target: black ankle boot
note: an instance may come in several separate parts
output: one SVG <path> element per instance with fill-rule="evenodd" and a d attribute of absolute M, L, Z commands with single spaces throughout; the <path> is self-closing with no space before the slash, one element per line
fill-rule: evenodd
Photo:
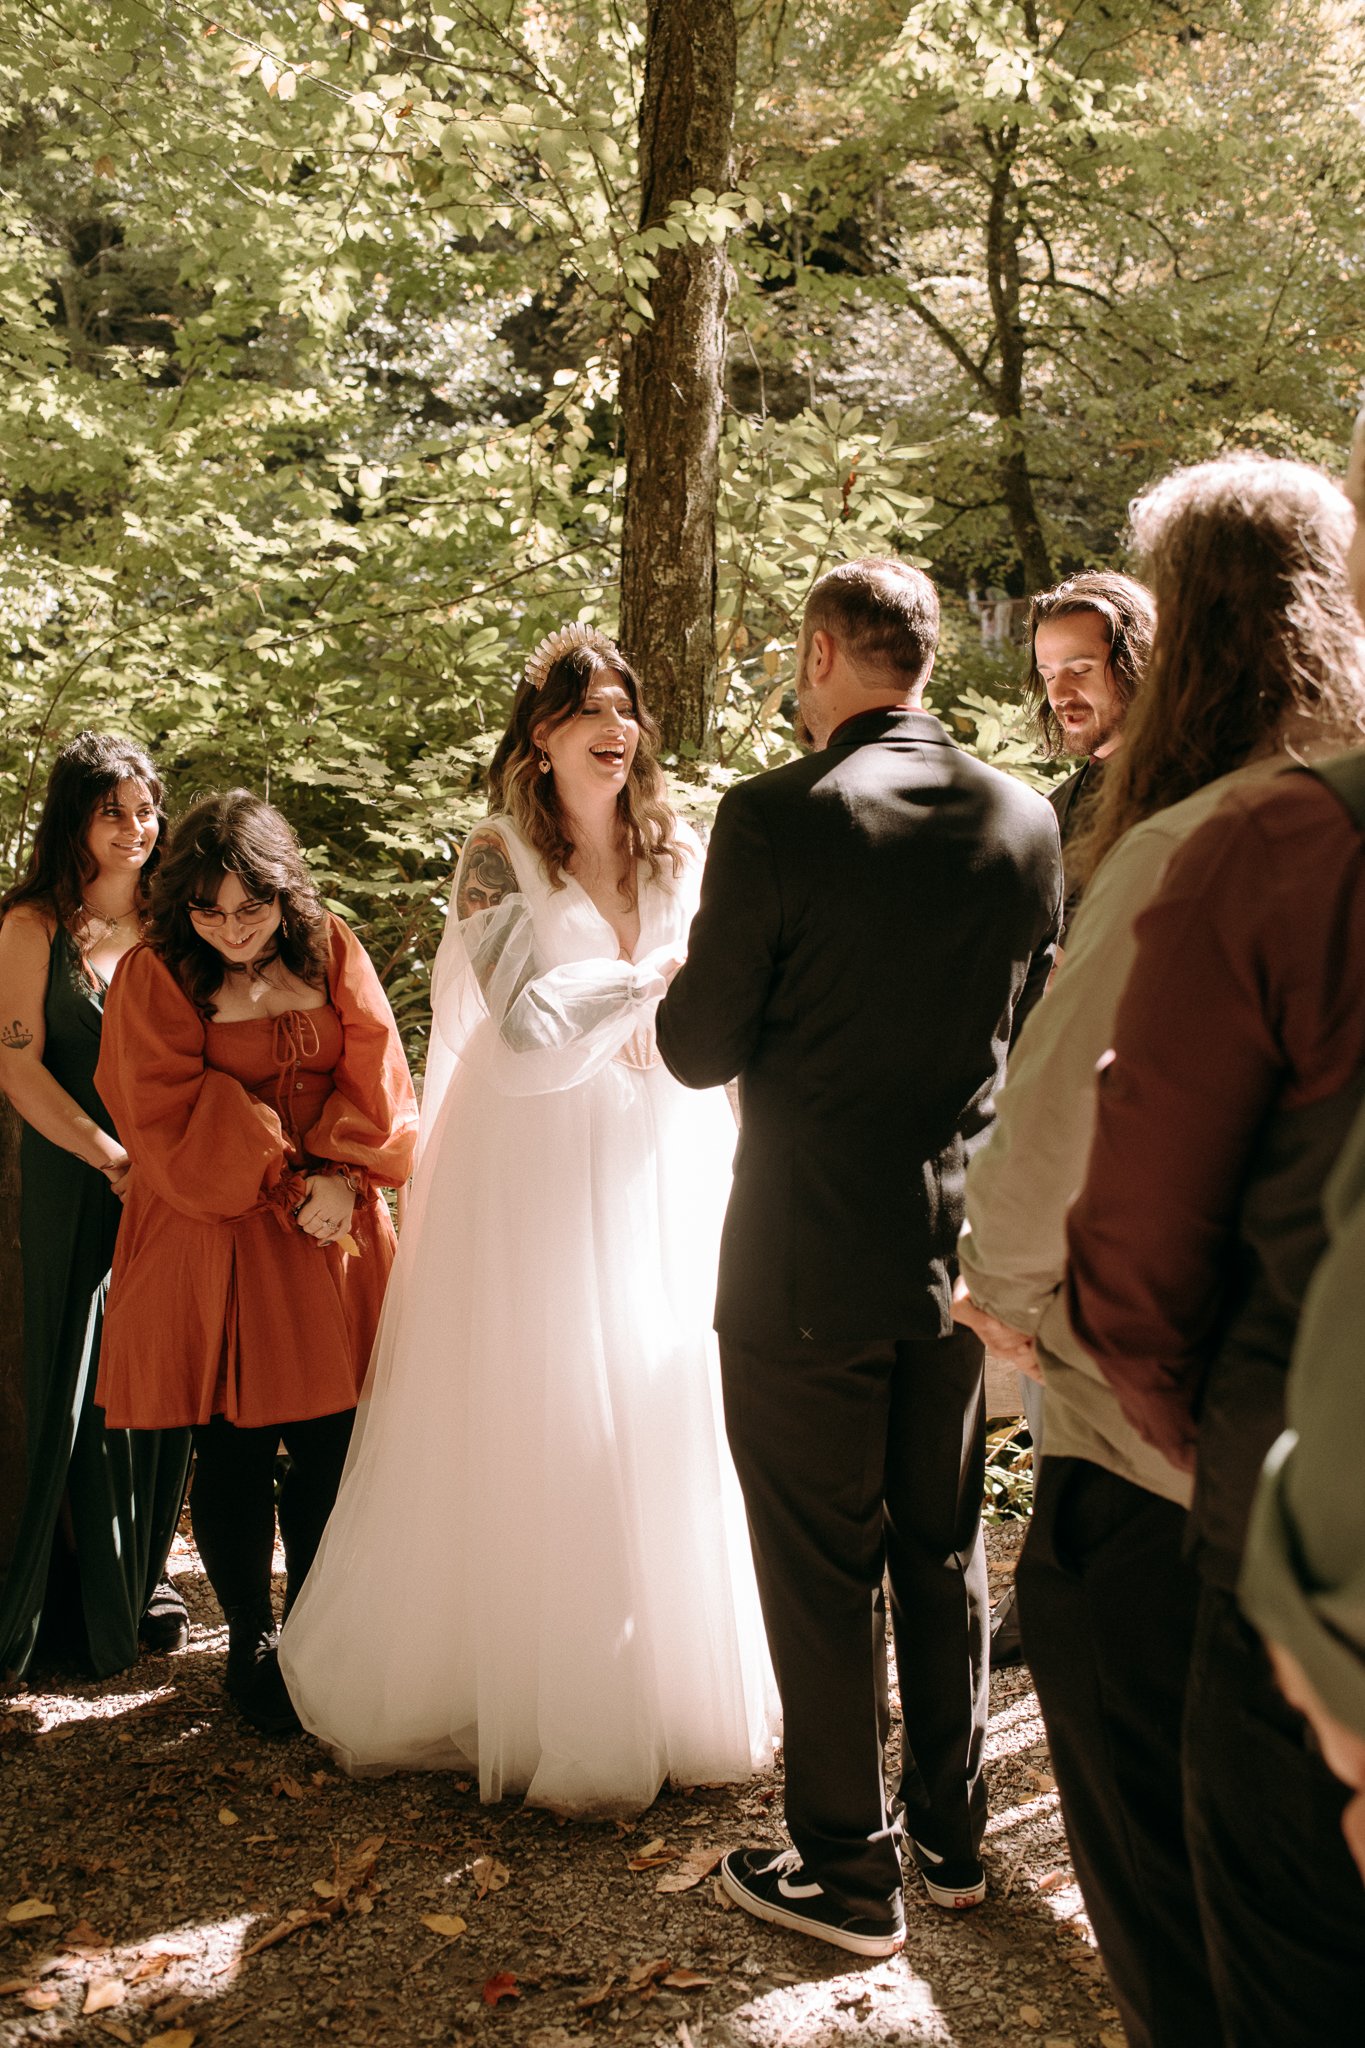
<path fill-rule="evenodd" d="M 274 1617 L 268 1602 L 252 1602 L 225 1611 L 230 1635 L 224 1688 L 246 1720 L 262 1734 L 287 1737 L 302 1729 L 278 1666 Z"/>
<path fill-rule="evenodd" d="M 182 1651 L 188 1646 L 189 1620 L 184 1600 L 168 1579 L 162 1579 L 150 1598 L 138 1625 L 138 1637 L 143 1646 L 153 1653 L 173 1653 Z"/>

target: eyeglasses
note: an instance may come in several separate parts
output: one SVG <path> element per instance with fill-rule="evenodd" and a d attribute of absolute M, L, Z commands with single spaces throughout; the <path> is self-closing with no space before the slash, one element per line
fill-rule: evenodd
<path fill-rule="evenodd" d="M 215 907 L 207 907 L 191 903 L 187 906 L 190 917 L 195 924 L 207 929 L 221 929 L 231 919 L 248 926 L 254 926 L 263 921 L 275 907 L 276 898 L 261 901 L 245 903 L 233 911 L 225 912 Z"/>

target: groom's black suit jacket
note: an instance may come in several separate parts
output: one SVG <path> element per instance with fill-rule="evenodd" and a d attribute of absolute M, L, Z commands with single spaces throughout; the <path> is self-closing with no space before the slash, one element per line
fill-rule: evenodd
<path fill-rule="evenodd" d="M 936 718 L 922 711 L 874 710 L 846 721 L 823 751 L 734 787 L 717 811 L 688 957 L 657 1013 L 661 1057 L 683 1083 L 700 1089 L 739 1077 L 742 1125 L 722 1245 L 716 1323 L 721 1335 L 752 1343 L 822 1343 L 940 1336 L 951 1328 L 949 1305 L 967 1159 L 989 1126 L 1012 1032 L 1044 986 L 1052 964 L 1062 897 L 1057 820 L 1044 797 L 955 747 Z"/>

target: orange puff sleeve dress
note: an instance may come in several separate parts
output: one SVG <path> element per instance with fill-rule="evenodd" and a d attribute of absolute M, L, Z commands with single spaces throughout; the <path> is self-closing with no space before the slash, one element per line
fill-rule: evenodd
<path fill-rule="evenodd" d="M 96 1394 L 110 1427 L 155 1429 L 202 1423 L 219 1414 L 241 1429 L 309 1419 L 354 1407 L 365 1373 L 396 1244 L 382 1190 L 407 1180 L 418 1130 L 414 1092 L 391 1011 L 367 954 L 342 921 L 331 918 L 326 1005 L 230 1023 L 204 1018 L 159 956 L 142 946 L 121 962 L 106 1000 L 97 1085 L 129 1152 L 133 1169 L 112 1271 Z M 291 1212 L 304 1197 L 303 1176 L 330 1162 L 346 1165 L 359 1185 L 350 1233 L 358 1251 L 320 1245 L 297 1227 Z"/>

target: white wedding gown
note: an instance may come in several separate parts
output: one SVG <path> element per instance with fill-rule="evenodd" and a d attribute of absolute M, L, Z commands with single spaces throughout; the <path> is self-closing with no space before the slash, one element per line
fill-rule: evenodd
<path fill-rule="evenodd" d="M 408 1767 L 476 1770 L 484 1800 L 515 1793 L 563 1813 L 632 1814 L 647 1806 L 664 1783 L 736 1781 L 771 1761 L 777 1714 L 741 1501 L 724 1440 L 710 1311 L 735 1130 L 723 1092 L 685 1092 L 661 1066 L 627 1063 L 652 1051 L 652 1015 L 665 984 L 655 964 L 683 948 L 698 889 L 701 849 L 682 826 L 688 867 L 676 881 L 640 879 L 641 934 L 635 962 L 618 959 L 615 935 L 577 882 L 552 890 L 533 851 L 498 818 L 520 892 L 460 924 L 452 907 L 433 978 L 433 1027 L 417 1172 L 345 1476 L 316 1561 L 281 1637 L 280 1662 L 302 1721 L 356 1774 Z"/>

